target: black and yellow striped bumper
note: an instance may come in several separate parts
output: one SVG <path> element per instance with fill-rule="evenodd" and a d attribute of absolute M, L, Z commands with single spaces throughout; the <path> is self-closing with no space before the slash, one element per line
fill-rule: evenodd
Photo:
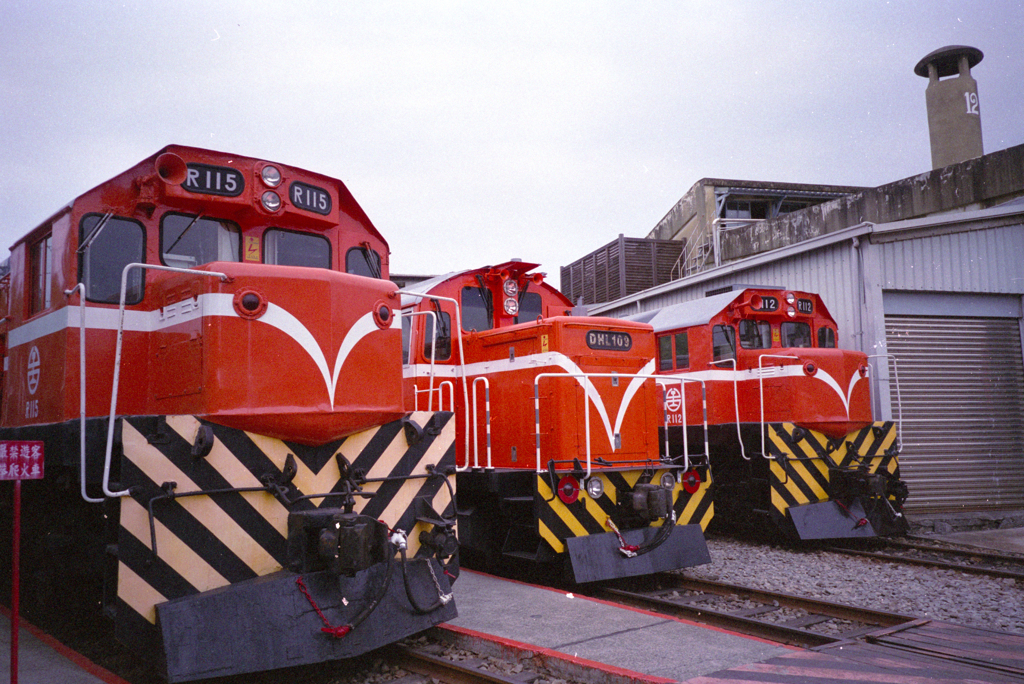
<path fill-rule="evenodd" d="M 118 549 L 116 632 L 119 639 L 130 645 L 153 646 L 158 638 L 157 605 L 277 573 L 288 565 L 288 513 L 336 507 L 341 499 L 328 495 L 345 489 L 337 455 L 344 456 L 353 471 L 361 470 L 367 479 L 361 490 L 374 496 L 355 498 L 355 511 L 407 532 L 410 557 L 419 551 L 419 533 L 431 526 L 417 521 L 416 499 L 425 500 L 435 511 L 451 514 L 454 477 L 428 476 L 430 468 L 441 470 L 454 465 L 455 424 L 447 412 L 434 419 L 439 428 L 410 446 L 401 421 L 386 424 L 326 445 L 311 448 L 205 422 L 192 416 L 126 418 L 121 421 L 121 484 L 130 488 L 131 495 L 121 499 Z M 205 456 L 193 456 L 193 445 L 202 429 L 213 436 L 212 447 Z M 423 411 L 409 416 L 421 426 L 432 414 Z M 278 495 L 265 491 L 267 481 L 281 483 Z M 296 466 L 291 480 L 281 475 L 290 461 Z M 317 493 L 329 496 L 303 498 Z"/>
<path fill-rule="evenodd" d="M 897 426 L 893 421 L 879 422 L 847 435 L 842 439 L 833 440 L 821 433 L 786 423 L 766 425 L 767 450 L 769 455 L 770 511 L 772 517 L 780 526 L 793 519 L 794 509 L 833 500 L 836 479 L 841 472 L 859 471 L 868 474 L 886 473 L 894 478 L 899 478 L 897 439 Z M 835 514 L 853 519 L 855 524 L 860 522 L 862 514 L 856 516 L 837 504 Z M 862 536 L 867 532 L 860 523 L 856 536 Z"/>

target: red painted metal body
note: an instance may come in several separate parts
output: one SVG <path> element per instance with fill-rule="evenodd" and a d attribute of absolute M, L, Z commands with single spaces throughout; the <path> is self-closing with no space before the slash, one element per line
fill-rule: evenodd
<path fill-rule="evenodd" d="M 838 348 L 836 324 L 817 294 L 766 289 L 748 289 L 727 293 L 634 318 L 648 321 L 655 327 L 659 348 L 658 373 L 706 383 L 708 423 L 713 426 L 739 423 L 790 422 L 837 439 L 872 423 L 868 378 L 868 359 L 864 353 Z M 693 426 L 702 416 L 701 385 L 689 381 L 686 386 L 686 422 Z M 684 415 L 676 393 L 668 388 L 669 425 L 682 425 Z"/>
<path fill-rule="evenodd" d="M 65 295 L 77 283 L 86 258 L 79 250 L 106 213 L 112 215 L 102 230 L 141 234 L 145 251 L 137 256 L 148 264 L 193 268 L 191 273 L 146 270 L 140 297 L 126 305 L 117 414 L 130 415 L 195 414 L 229 426 L 305 443 L 323 443 L 398 417 L 404 412 L 399 365 L 400 333 L 389 312 L 397 308 L 396 287 L 387 281 L 388 245 L 340 181 L 277 164 L 282 179 L 272 189 L 261 177 L 267 162 L 173 145 L 80 197 L 13 246 L 7 283 L 8 316 L 3 326 L 8 362 L 4 375 L 1 426 L 43 425 L 73 420 L 79 416 L 79 346 L 82 332 L 79 294 Z M 118 315 L 119 267 L 97 275 L 85 308 L 87 416 L 102 416 L 109 411 Z M 175 254 L 164 221 L 180 215 L 177 226 L 201 216 L 204 222 L 185 231 L 210 230 L 214 222 L 221 226 L 209 262 L 194 254 Z M 379 279 L 345 273 L 346 258 L 355 250 L 379 256 Z M 292 264 L 302 260 L 304 250 L 280 247 L 288 240 L 315 240 L 319 268 Z M 41 276 L 32 271 L 41 244 L 49 248 L 49 270 Z M 282 207 L 269 212 L 260 201 L 265 192 L 276 192 Z M 238 195 L 217 194 L 217 175 Z M 192 174 L 203 174 L 200 190 L 187 190 Z M 241 297 L 254 296 L 254 311 L 244 308 Z M 201 270 L 226 274 L 226 279 L 202 274 Z M 102 232 L 90 249 L 101 248 Z M 387 312 L 387 321 L 370 312 Z"/>

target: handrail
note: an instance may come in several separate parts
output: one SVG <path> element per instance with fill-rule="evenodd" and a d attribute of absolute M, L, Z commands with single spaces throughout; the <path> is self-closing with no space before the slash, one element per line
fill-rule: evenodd
<path fill-rule="evenodd" d="M 734 406 L 736 419 L 735 424 L 736 424 L 737 436 L 740 448 L 741 456 L 743 459 L 748 461 L 751 459 L 746 454 L 741 432 L 740 419 L 738 396 L 738 375 L 736 359 L 733 358 L 729 359 L 722 359 L 717 361 L 713 361 L 708 365 L 715 365 L 723 363 L 731 363 L 733 370 L 734 400 Z"/>
<path fill-rule="evenodd" d="M 456 462 L 456 471 L 460 472 L 469 469 L 469 443 L 470 433 L 468 429 L 469 413 L 469 395 L 465 367 L 465 360 L 461 322 L 460 305 L 458 301 L 452 298 L 404 289 L 399 289 L 396 294 L 450 302 L 455 306 L 456 322 L 456 327 L 458 334 L 459 355 L 458 372 L 461 376 L 467 426 L 465 433 L 465 441 L 466 465 L 460 468 Z M 435 332 L 437 329 L 437 322 L 435 321 Z"/>
<path fill-rule="evenodd" d="M 445 411 L 444 402 L 444 388 L 447 386 L 449 390 L 449 411 L 455 412 L 454 383 L 448 379 L 440 382 L 436 388 L 424 389 L 414 387 L 414 410 L 419 411 L 418 404 L 418 398 L 420 394 L 429 392 L 432 396 L 435 391 L 438 397 L 439 411 Z M 429 403 L 432 407 L 432 399 Z"/>
<path fill-rule="evenodd" d="M 759 364 L 758 369 L 760 396 L 760 417 L 761 439 L 761 453 L 762 457 L 770 460 L 775 460 L 768 455 L 765 447 L 766 443 L 764 412 L 764 402 L 763 381 L 764 377 L 763 370 L 763 361 L 765 358 L 788 359 L 800 361 L 800 357 L 785 355 L 764 354 L 759 356 Z"/>
<path fill-rule="evenodd" d="M 680 382 L 681 398 L 683 442 L 684 460 L 684 470 L 689 470 L 688 435 L 688 426 L 686 402 L 685 383 L 690 382 L 701 384 L 702 394 L 703 424 L 704 430 L 704 451 L 703 456 L 708 457 L 710 452 L 707 419 L 707 410 L 706 381 L 702 380 L 675 376 L 657 376 L 656 382 L 663 386 Z M 665 455 L 669 458 L 669 430 L 667 401 L 666 399 L 664 412 L 665 422 Z"/>
<path fill-rule="evenodd" d="M 895 381 L 897 400 L 898 428 L 898 437 L 899 447 L 902 448 L 903 438 L 902 402 L 898 376 L 898 365 L 896 356 L 892 354 L 887 353 L 885 354 L 876 354 L 867 356 L 868 359 L 885 357 L 892 360 L 893 376 Z"/>
<path fill-rule="evenodd" d="M 433 384 L 436 350 L 437 334 L 438 330 L 436 313 L 432 311 L 411 311 L 408 313 L 402 312 L 403 317 L 407 316 L 411 318 L 415 316 L 427 315 L 431 317 L 433 338 L 431 348 L 428 392 L 428 411 L 432 411 L 433 395 Z M 410 362 L 413 352 L 413 338 L 410 328 L 409 347 L 409 354 Z M 417 393 L 414 400 L 419 398 Z"/>
<path fill-rule="evenodd" d="M 111 404 L 105 453 L 104 469 L 102 485 L 103 493 L 109 497 L 121 497 L 130 494 L 128 489 L 117 492 L 110 491 L 109 483 L 114 427 L 118 394 L 119 377 L 121 361 L 126 293 L 128 273 L 133 269 L 156 270 L 214 277 L 218 277 L 223 281 L 229 280 L 229 276 L 223 273 L 210 271 L 203 271 L 140 263 L 130 263 L 124 267 L 122 272 L 116 345 L 111 400 Z"/>
<path fill-rule="evenodd" d="M 666 376 L 651 374 L 593 373 L 585 373 L 550 372 L 537 374 L 534 379 L 535 427 L 535 444 L 537 463 L 537 473 L 543 472 L 541 465 L 541 458 L 540 405 L 539 384 L 542 379 L 551 378 L 570 378 L 577 379 L 582 378 L 582 385 L 584 392 L 584 421 L 587 467 L 585 477 L 589 477 L 592 471 L 591 462 L 590 427 L 590 378 L 602 377 L 624 379 L 622 378 L 635 379 L 639 378 L 656 380 L 660 379 L 664 380 Z M 692 381 L 701 382 L 696 380 L 686 380 Z M 610 445 L 614 448 L 614 444 Z"/>
<path fill-rule="evenodd" d="M 472 403 L 473 429 L 473 436 L 474 468 L 479 468 L 479 442 L 477 412 L 477 383 L 484 382 L 485 426 L 487 462 L 486 469 L 493 469 L 492 462 L 492 450 L 490 416 L 490 400 L 489 396 L 490 392 L 488 379 L 483 376 L 479 376 L 473 379 L 473 399 Z"/>
<path fill-rule="evenodd" d="M 75 292 L 79 293 L 80 320 L 79 325 L 80 369 L 80 480 L 81 497 L 88 503 L 102 503 L 105 498 L 95 498 L 88 496 L 86 489 L 86 349 L 85 298 L 84 283 L 78 282 L 73 289 L 63 291 L 65 295 L 70 299 Z"/>

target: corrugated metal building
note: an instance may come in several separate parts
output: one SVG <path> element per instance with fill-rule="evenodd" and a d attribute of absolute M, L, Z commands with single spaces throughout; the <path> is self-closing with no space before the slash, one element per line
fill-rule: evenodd
<path fill-rule="evenodd" d="M 872 378 L 876 417 L 901 419 L 903 449 L 900 468 L 912 491 L 906 507 L 915 512 L 995 508 L 1024 508 L 1024 296 L 1024 202 L 1018 201 L 989 209 L 971 210 L 891 223 L 864 223 L 766 253 L 759 254 L 590 309 L 592 315 L 622 316 L 702 297 L 706 291 L 738 283 L 790 288 L 820 293 L 839 327 L 841 345 L 875 355 L 894 354 L 901 402 L 897 402 L 897 381 L 885 357 L 878 358 Z"/>

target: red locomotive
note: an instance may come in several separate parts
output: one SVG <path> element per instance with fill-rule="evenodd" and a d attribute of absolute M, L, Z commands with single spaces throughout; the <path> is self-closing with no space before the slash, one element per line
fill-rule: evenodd
<path fill-rule="evenodd" d="M 907 531 L 901 508 L 908 492 L 898 473 L 898 426 L 892 421 L 873 421 L 869 393 L 869 359 L 864 353 L 838 348 L 837 325 L 817 294 L 764 288 L 740 288 L 629 317 L 652 325 L 657 338 L 657 374 L 694 381 L 685 386 L 685 402 L 679 387 L 667 387 L 664 396 L 670 452 L 709 453 L 719 521 L 749 521 L 761 514 L 787 535 L 801 539 L 864 537 Z M 707 432 L 699 425 L 706 407 Z"/>
<path fill-rule="evenodd" d="M 455 617 L 448 578 L 456 576 L 453 505 L 454 424 L 449 413 L 404 408 L 397 288 L 388 278 L 388 245 L 341 181 L 285 165 L 181 146 L 171 146 L 74 200 L 14 245 L 0 288 L 3 398 L 0 439 L 45 441 L 46 478 L 25 483 L 25 504 L 35 533 L 25 574 L 86 596 L 100 595 L 120 641 L 164 652 L 170 682 L 350 657 Z"/>
<path fill-rule="evenodd" d="M 587 582 L 646 573 L 710 562 L 702 532 L 713 516 L 707 465 L 693 463 L 684 455 L 674 461 L 659 457 L 656 379 L 653 374 L 654 341 L 650 326 L 621 320 L 572 316 L 570 302 L 532 270 L 538 265 L 514 261 L 499 265 L 445 275 L 403 290 L 403 328 L 409 410 L 454 409 L 457 432 L 458 529 L 463 558 L 475 558 L 489 568 L 520 562 L 549 566 L 565 563 L 572 581 Z"/>

